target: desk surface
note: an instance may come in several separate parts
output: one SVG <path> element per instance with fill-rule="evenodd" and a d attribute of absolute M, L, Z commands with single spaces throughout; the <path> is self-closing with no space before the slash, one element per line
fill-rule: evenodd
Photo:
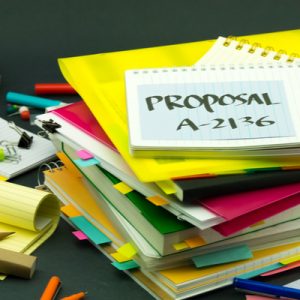
<path fill-rule="evenodd" d="M 216 38 L 220 35 L 242 35 L 300 28 L 299 8 L 300 4 L 298 0 L 273 1 L 261 0 L 228 1 L 216 0 L 205 1 L 195 0 L 174 0 L 170 1 L 162 0 L 143 1 L 135 0 L 106 0 L 74 0 L 32 1 L 11 0 L 0 2 L 0 73 L 4 77 L 0 89 L 0 116 L 5 117 L 4 100 L 7 91 L 12 91 L 33 94 L 33 84 L 39 82 L 64 82 L 56 61 L 58 57 L 63 57 L 171 44 Z M 38 266 L 34 278 L 29 281 L 13 278 L 9 278 L 0 284 L 1 299 L 10 300 L 14 299 L 30 300 L 39 298 L 50 276 L 57 275 L 61 277 L 63 283 L 61 295 L 68 295 L 81 290 L 88 291 L 87 300 L 92 299 L 151 299 L 153 298 L 124 274 L 113 268 L 105 257 L 90 245 L 76 241 L 71 234 L 71 228 L 62 221 L 54 235 L 34 253 L 38 256 Z M 230 287 L 195 298 L 204 300 L 223 299 L 244 299 L 243 295 L 236 292 Z M 14 182 L 34 187 L 37 182 L 37 169 L 11 180 Z M 272 282 L 288 282 L 297 276 L 295 272 L 290 272 L 283 278 L 275 278 Z M 34 129 L 14 116 L 13 120 L 19 125 L 33 130 Z"/>

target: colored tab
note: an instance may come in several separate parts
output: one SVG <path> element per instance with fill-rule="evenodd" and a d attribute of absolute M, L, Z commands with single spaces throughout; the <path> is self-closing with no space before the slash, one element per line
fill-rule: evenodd
<path fill-rule="evenodd" d="M 78 159 L 74 160 L 74 162 L 77 166 L 82 167 L 87 167 L 99 164 L 101 163 L 97 160 L 98 159 L 92 158 L 87 160 Z"/>
<path fill-rule="evenodd" d="M 215 265 L 221 264 L 238 261 L 248 259 L 253 257 L 252 253 L 248 247 L 247 245 L 241 245 L 237 246 L 221 250 L 199 255 L 192 258 L 193 261 L 196 267 L 198 268 Z"/>
<path fill-rule="evenodd" d="M 72 204 L 68 204 L 68 205 L 63 206 L 62 205 L 61 210 L 64 214 L 65 215 L 70 218 L 73 217 L 77 217 L 82 215 L 78 209 L 77 211 L 77 207 L 76 209 Z"/>
<path fill-rule="evenodd" d="M 82 150 L 77 150 L 76 153 L 79 158 L 83 160 L 93 159 L 91 158 L 95 157 L 87 150 L 81 149 Z"/>
<path fill-rule="evenodd" d="M 189 248 L 189 247 L 185 242 L 181 242 L 179 243 L 173 244 L 173 248 L 178 251 L 183 250 Z"/>
<path fill-rule="evenodd" d="M 249 226 L 250 227 L 255 227 L 260 226 L 265 224 L 265 222 L 266 221 L 262 220 L 258 222 Z"/>
<path fill-rule="evenodd" d="M 124 194 L 126 194 L 132 191 L 133 189 L 123 182 L 120 182 L 112 186 L 116 189 L 121 193 Z"/>
<path fill-rule="evenodd" d="M 276 264 L 273 264 L 257 269 L 250 272 L 249 272 L 236 276 L 238 278 L 245 279 L 249 279 L 257 276 L 263 273 L 277 269 L 281 267 L 283 265 L 279 263 L 274 263 Z"/>
<path fill-rule="evenodd" d="M 195 236 L 195 237 L 187 239 L 184 241 L 188 246 L 190 248 L 194 248 L 205 245 L 206 244 L 205 240 L 201 237 L 199 236 Z"/>
<path fill-rule="evenodd" d="M 76 217 L 70 218 L 70 221 L 78 228 L 85 233 L 92 242 L 96 244 L 101 244 L 111 242 L 111 240 L 99 230 L 84 217 L 83 216 L 80 216 Z"/>
<path fill-rule="evenodd" d="M 9 180 L 5 177 L 4 176 L 0 176 L 0 181 L 6 181 Z"/>
<path fill-rule="evenodd" d="M 132 258 L 137 252 L 135 249 L 130 243 L 127 243 L 125 244 L 118 249 L 117 252 L 128 258 Z"/>
<path fill-rule="evenodd" d="M 265 277 L 266 276 L 270 276 L 284 272 L 292 269 L 300 267 L 300 262 L 299 261 L 286 265 L 284 265 L 278 269 L 267 272 L 260 275 L 261 276 Z"/>
<path fill-rule="evenodd" d="M 62 162 L 69 171 L 76 177 L 82 177 L 81 173 L 80 172 L 73 163 L 68 157 L 65 153 L 61 152 L 57 152 L 56 154 L 57 156 Z"/>
<path fill-rule="evenodd" d="M 124 262 L 131 260 L 131 258 L 129 258 L 121 254 L 122 253 L 114 252 L 116 253 L 112 253 L 111 255 L 116 261 L 121 263 Z"/>
<path fill-rule="evenodd" d="M 149 197 L 146 197 L 146 199 L 150 201 L 152 203 L 157 206 L 162 206 L 168 204 L 169 204 L 169 202 L 163 198 L 159 196 L 153 196 Z"/>
<path fill-rule="evenodd" d="M 295 256 L 281 260 L 280 263 L 286 265 L 300 260 L 300 255 L 297 255 Z"/>
<path fill-rule="evenodd" d="M 140 266 L 135 262 L 136 261 L 130 260 L 129 261 L 121 263 L 117 262 L 114 262 L 111 264 L 119 270 L 123 270 L 121 271 L 137 268 Z"/>
<path fill-rule="evenodd" d="M 171 194 L 175 194 L 176 192 L 175 186 L 173 182 L 171 180 L 167 180 L 165 181 L 157 181 L 156 183 L 163 192 L 168 195 Z"/>
<path fill-rule="evenodd" d="M 81 231 L 73 231 L 72 234 L 79 240 L 86 240 L 89 238 Z"/>

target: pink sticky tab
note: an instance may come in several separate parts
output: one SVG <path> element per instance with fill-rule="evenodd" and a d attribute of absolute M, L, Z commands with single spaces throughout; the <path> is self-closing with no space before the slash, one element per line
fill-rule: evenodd
<path fill-rule="evenodd" d="M 86 240 L 89 238 L 81 231 L 73 231 L 72 234 L 79 240 Z"/>
<path fill-rule="evenodd" d="M 94 157 L 89 151 L 85 150 L 77 150 L 76 152 L 77 156 L 83 160 L 87 160 L 92 158 Z"/>

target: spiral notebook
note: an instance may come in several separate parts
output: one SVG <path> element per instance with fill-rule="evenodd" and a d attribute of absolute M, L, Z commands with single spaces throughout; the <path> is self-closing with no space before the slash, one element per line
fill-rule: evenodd
<path fill-rule="evenodd" d="M 130 144 L 132 154 L 144 156 L 198 156 L 223 156 L 227 155 L 260 156 L 300 155 L 299 147 L 300 137 L 298 116 L 300 107 L 297 101 L 300 94 L 297 79 L 300 74 L 300 63 L 296 62 L 288 64 L 283 61 L 293 61 L 294 57 L 271 51 L 228 39 L 220 38 L 209 52 L 193 67 L 147 69 L 130 70 L 126 72 L 126 96 Z M 211 62 L 223 62 L 223 65 L 212 65 Z M 277 63 L 263 63 L 271 60 Z M 214 150 L 223 150 L 221 153 Z"/>

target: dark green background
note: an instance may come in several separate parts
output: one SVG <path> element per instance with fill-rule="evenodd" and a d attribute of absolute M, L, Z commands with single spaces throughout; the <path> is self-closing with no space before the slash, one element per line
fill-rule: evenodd
<path fill-rule="evenodd" d="M 0 0 L 0 73 L 3 77 L 0 93 L 0 116 L 5 116 L 4 98 L 7 91 L 12 91 L 33 94 L 33 85 L 37 82 L 62 82 L 63 78 L 56 63 L 58 57 L 73 56 L 186 42 L 216 38 L 220 35 L 243 35 L 300 28 L 300 1 L 294 0 L 225 1 L 219 0 L 172 0 L 168 1 L 160 0 L 147 1 L 129 0 L 48 0 L 32 1 L 26 0 Z M 71 229 L 62 220 L 59 227 L 53 236 L 34 253 L 38 256 L 38 266 L 34 278 L 28 281 L 11 277 L 0 283 L 0 298 L 4 300 L 31 300 L 39 298 L 50 276 L 57 275 L 61 277 L 63 285 L 60 295 L 68 295 L 81 290 L 88 291 L 87 299 L 152 299 L 152 297 L 125 275 L 113 268 L 105 257 L 87 243 L 76 241 L 71 234 Z M 244 299 L 243 295 L 236 292 L 230 287 L 195 298 L 204 300 L 223 299 Z M 37 169 L 11 181 L 30 186 L 35 186 L 37 181 Z M 274 282 L 284 283 L 297 277 L 297 271 L 287 273 L 284 278 L 280 277 L 273 279 Z M 12 118 L 18 125 L 29 128 L 28 123 L 20 121 L 18 117 Z M 78 97 L 69 97 L 66 101 L 78 100 Z"/>

